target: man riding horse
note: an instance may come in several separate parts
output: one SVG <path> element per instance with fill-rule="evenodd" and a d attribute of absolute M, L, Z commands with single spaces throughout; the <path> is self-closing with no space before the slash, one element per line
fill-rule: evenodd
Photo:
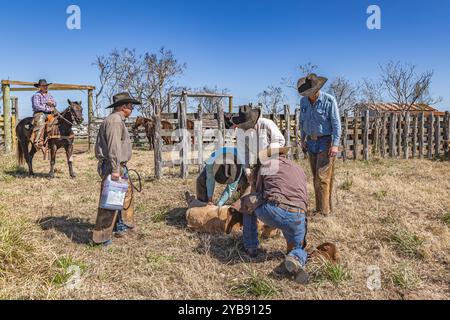
<path fill-rule="evenodd" d="M 50 114 L 56 113 L 56 102 L 52 95 L 48 92 L 48 88 L 51 84 L 47 83 L 46 79 L 42 79 L 33 86 L 40 89 L 37 93 L 33 95 L 32 99 L 33 119 L 33 132 L 31 140 L 36 149 L 39 150 L 43 148 L 44 141 L 43 137 L 43 133 L 47 119 Z"/>

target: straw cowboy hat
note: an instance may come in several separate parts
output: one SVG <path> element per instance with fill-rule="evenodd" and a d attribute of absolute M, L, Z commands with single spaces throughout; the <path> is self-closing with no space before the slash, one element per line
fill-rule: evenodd
<path fill-rule="evenodd" d="M 244 130 L 248 130 L 255 127 L 256 124 L 260 117 L 262 112 L 260 108 L 255 108 L 249 105 L 239 107 L 239 115 L 234 117 L 228 118 L 226 117 L 225 121 L 226 127 L 230 128 L 233 125 L 237 125 L 240 129 Z"/>
<path fill-rule="evenodd" d="M 44 79 L 42 79 L 37 82 L 39 83 L 35 83 L 34 86 L 34 87 L 38 88 L 42 86 L 49 86 L 53 84 L 51 83 L 46 83 L 48 82 Z"/>
<path fill-rule="evenodd" d="M 113 101 L 114 103 L 106 108 L 107 109 L 115 108 L 121 106 L 125 104 L 131 103 L 134 105 L 142 105 L 140 104 L 142 103 L 137 100 L 132 98 L 129 93 L 125 92 L 124 93 L 120 93 L 113 96 Z"/>
<path fill-rule="evenodd" d="M 300 79 L 299 80 L 297 84 L 297 88 L 300 95 L 305 96 L 310 96 L 314 94 L 322 88 L 328 80 L 327 78 L 318 76 L 316 74 L 312 73 L 307 76 Z"/>
<path fill-rule="evenodd" d="M 273 156 L 280 155 L 287 155 L 290 151 L 293 148 L 291 147 L 270 147 L 268 148 L 263 150 L 259 152 L 259 160 L 263 163 L 268 160 L 270 160 Z"/>

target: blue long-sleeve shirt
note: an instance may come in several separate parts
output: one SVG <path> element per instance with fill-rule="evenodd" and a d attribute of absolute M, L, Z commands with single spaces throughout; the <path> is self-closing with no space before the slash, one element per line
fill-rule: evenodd
<path fill-rule="evenodd" d="M 340 146 L 341 142 L 342 128 L 338 106 L 335 98 L 327 93 L 321 92 L 319 98 L 313 106 L 308 97 L 303 97 L 300 102 L 301 112 L 300 122 L 302 139 L 306 139 L 306 137 L 314 134 L 319 136 L 330 135 L 332 136 L 332 146 Z"/>
<path fill-rule="evenodd" d="M 238 162 L 244 166 L 244 163 L 238 154 L 238 149 L 233 147 L 223 147 L 212 154 L 210 158 L 206 162 L 206 182 L 207 194 L 208 198 L 212 198 L 214 194 L 216 181 L 215 180 L 214 170 L 214 166 L 219 157 L 222 157 L 227 154 L 238 157 Z M 231 198 L 232 194 L 236 191 L 243 174 L 245 174 L 242 168 L 239 178 L 233 183 L 227 185 L 225 189 L 217 203 L 217 206 L 221 207 Z"/>

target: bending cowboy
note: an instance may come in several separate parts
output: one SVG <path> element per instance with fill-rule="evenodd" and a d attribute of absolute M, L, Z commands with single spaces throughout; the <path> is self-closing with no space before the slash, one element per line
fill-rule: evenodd
<path fill-rule="evenodd" d="M 284 263 L 285 268 L 294 278 L 297 283 L 306 284 L 309 278 L 304 268 L 307 260 L 306 243 L 307 224 L 306 213 L 308 200 L 307 193 L 307 180 L 306 175 L 302 168 L 292 161 L 287 159 L 285 155 L 289 152 L 290 148 L 272 148 L 261 151 L 259 155 L 260 167 L 256 180 L 256 193 L 240 199 L 242 207 L 249 200 L 251 204 L 243 211 L 243 237 L 245 250 L 250 257 L 258 256 L 259 243 L 257 225 L 258 219 L 269 227 L 280 229 L 285 237 L 287 245 L 287 256 Z M 253 197 L 257 198 L 251 201 Z"/>
<path fill-rule="evenodd" d="M 141 103 L 133 98 L 127 93 L 120 93 L 113 97 L 114 103 L 106 109 L 113 109 L 113 113 L 106 118 L 100 127 L 97 138 L 95 149 L 95 153 L 99 163 L 98 170 L 104 181 L 110 174 L 113 181 L 118 181 L 121 177 L 128 178 L 128 171 L 126 167 L 132 156 L 132 144 L 128 130 L 125 124 L 125 120 L 130 117 L 135 105 L 140 105 Z M 124 237 L 130 229 L 134 229 L 134 201 L 131 183 L 125 198 L 125 210 L 121 211 L 112 211 L 99 208 L 93 235 L 93 242 L 96 244 L 102 244 L 107 245 L 111 244 L 113 234 L 117 237 Z"/>
<path fill-rule="evenodd" d="M 327 78 L 319 77 L 315 74 L 311 74 L 306 77 L 300 79 L 297 86 L 299 94 L 304 97 L 300 101 L 301 111 L 301 115 L 300 119 L 302 147 L 308 152 L 313 176 L 316 202 L 316 208 L 315 212 L 326 216 L 332 214 L 332 201 L 331 197 L 333 188 L 335 159 L 339 151 L 339 147 L 341 143 L 341 121 L 337 103 L 334 97 L 320 90 L 327 81 Z"/>
<path fill-rule="evenodd" d="M 196 186 L 197 200 L 213 205 L 213 197 L 216 183 L 227 186 L 216 204 L 219 207 L 224 206 L 228 200 L 232 197 L 233 193 L 239 188 L 242 192 L 247 189 L 249 185 L 244 168 L 244 162 L 238 156 L 237 149 L 232 147 L 223 147 L 213 153 L 210 158 L 206 161 L 205 167 L 197 179 Z"/>
<path fill-rule="evenodd" d="M 241 107 L 240 108 L 238 116 L 225 118 L 225 124 L 227 129 L 231 128 L 233 129 L 238 128 L 244 131 L 247 131 L 252 129 L 256 130 L 257 139 L 259 150 L 263 150 L 270 147 L 279 148 L 284 147 L 286 143 L 284 136 L 276 124 L 270 119 L 263 118 L 261 109 L 246 105 Z"/>
<path fill-rule="evenodd" d="M 48 91 L 48 87 L 52 84 L 47 82 L 44 78 L 34 85 L 34 86 L 40 90 L 32 96 L 32 108 L 34 113 L 33 118 L 33 127 L 32 142 L 37 150 L 41 149 L 43 146 L 43 133 L 48 116 L 56 111 L 56 102 L 52 95 Z"/>

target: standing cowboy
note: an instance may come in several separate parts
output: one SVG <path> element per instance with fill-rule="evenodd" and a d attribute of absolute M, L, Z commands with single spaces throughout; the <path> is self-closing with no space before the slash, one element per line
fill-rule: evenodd
<path fill-rule="evenodd" d="M 135 105 L 139 105 L 142 103 L 130 97 L 129 93 L 120 93 L 113 97 L 114 103 L 106 109 L 113 109 L 113 113 L 106 118 L 100 127 L 97 138 L 95 149 L 96 156 L 99 161 L 99 173 L 102 177 L 104 181 L 110 174 L 113 181 L 118 181 L 121 177 L 128 178 L 128 171 L 126 165 L 131 160 L 132 154 L 132 145 L 129 133 L 124 121 L 130 117 Z M 96 225 L 93 234 L 93 243 L 100 244 L 108 245 L 112 243 L 112 235 L 119 237 L 125 236 L 128 230 L 134 228 L 134 202 L 131 183 L 125 198 L 124 210 L 118 212 L 99 208 L 96 221 Z"/>
<path fill-rule="evenodd" d="M 48 91 L 48 87 L 52 84 L 47 82 L 45 79 L 42 79 L 37 83 L 33 85 L 40 90 L 32 96 L 32 108 L 34 113 L 33 118 L 33 131 L 31 140 L 37 151 L 43 147 L 43 131 L 48 115 L 49 115 L 56 111 L 56 104 L 55 100 L 52 95 Z"/>
<path fill-rule="evenodd" d="M 297 86 L 299 94 L 304 97 L 300 101 L 301 111 L 300 123 L 301 125 L 301 139 L 303 149 L 308 151 L 313 176 L 316 202 L 316 212 L 325 216 L 332 214 L 332 201 L 331 197 L 333 188 L 335 159 L 339 151 L 339 147 L 341 143 L 341 122 L 337 103 L 334 97 L 320 90 L 327 81 L 327 78 L 319 77 L 315 74 L 311 74 L 306 77 L 300 79 Z"/>

